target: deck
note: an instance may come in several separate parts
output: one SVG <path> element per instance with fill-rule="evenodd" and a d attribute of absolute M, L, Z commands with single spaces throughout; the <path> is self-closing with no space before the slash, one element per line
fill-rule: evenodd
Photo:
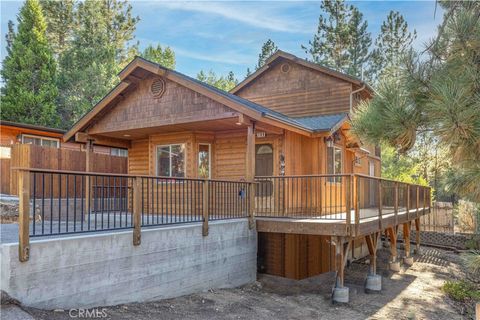
<path fill-rule="evenodd" d="M 378 208 L 364 209 L 373 215 L 367 218 L 360 219 L 357 225 L 355 221 L 355 211 L 352 210 L 350 216 L 350 223 L 347 223 L 346 216 L 346 212 L 322 216 L 305 218 L 287 217 L 256 217 L 256 227 L 258 232 L 290 233 L 295 234 L 323 235 L 338 236 L 350 236 L 359 237 L 374 233 L 379 230 L 397 226 L 408 221 L 412 221 L 421 216 L 428 213 L 430 208 L 426 207 L 419 210 L 414 209 L 410 210 L 408 214 L 406 210 L 402 210 L 395 214 L 394 212 L 382 214 L 381 219 L 378 215 Z"/>

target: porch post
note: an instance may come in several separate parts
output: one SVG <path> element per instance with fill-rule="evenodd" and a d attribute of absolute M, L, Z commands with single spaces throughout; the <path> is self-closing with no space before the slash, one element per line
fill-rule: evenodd
<path fill-rule="evenodd" d="M 246 166 L 246 171 L 245 175 L 246 179 L 249 184 L 249 200 L 250 204 L 248 209 L 249 221 L 249 227 L 250 229 L 254 228 L 254 222 L 255 200 L 255 186 L 254 182 L 255 174 L 255 123 L 253 122 L 248 125 L 247 131 Z"/>
<path fill-rule="evenodd" d="M 404 223 L 403 224 L 403 230 L 404 248 L 405 252 L 404 263 L 408 265 L 412 265 L 413 263 L 413 258 L 411 257 L 410 236 L 410 226 L 411 222 L 409 221 Z"/>
<path fill-rule="evenodd" d="M 416 218 L 415 220 L 416 238 L 416 247 L 415 252 L 416 254 L 420 254 L 420 218 Z"/>
<path fill-rule="evenodd" d="M 400 264 L 397 260 L 397 227 L 395 226 L 387 228 L 387 232 L 390 240 L 390 246 L 391 256 L 389 266 L 390 270 L 395 271 L 400 271 Z"/>
<path fill-rule="evenodd" d="M 26 170 L 20 170 L 18 176 L 18 184 L 19 206 L 18 230 L 19 240 L 19 262 L 25 262 L 29 260 L 29 236 L 30 214 L 30 172 Z M 35 219 L 35 208 L 33 208 L 33 219 Z"/>
<path fill-rule="evenodd" d="M 366 235 L 365 238 L 369 252 L 370 256 L 370 265 L 369 272 L 366 279 L 365 286 L 365 292 L 367 293 L 372 292 L 376 292 L 381 291 L 382 283 L 382 279 L 381 275 L 376 275 L 377 261 L 377 252 L 378 240 L 380 236 L 381 232 L 376 232 L 370 235 Z"/>
<path fill-rule="evenodd" d="M 349 288 L 344 286 L 344 271 L 347 259 L 346 258 L 352 242 L 350 238 L 347 241 L 347 246 L 344 245 L 345 239 L 346 238 L 338 236 L 339 237 L 335 237 L 336 263 L 337 276 L 335 286 L 333 293 L 332 299 L 335 304 L 335 302 L 348 303 L 349 301 Z"/>

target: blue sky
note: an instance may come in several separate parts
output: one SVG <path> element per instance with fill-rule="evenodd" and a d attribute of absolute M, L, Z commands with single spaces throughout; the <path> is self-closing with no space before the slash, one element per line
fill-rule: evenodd
<path fill-rule="evenodd" d="M 176 53 L 178 71 L 194 76 L 200 70 L 213 70 L 218 73 L 225 74 L 232 69 L 239 78 L 243 78 L 248 67 L 252 68 L 256 64 L 259 51 L 263 42 L 270 38 L 283 50 L 301 57 L 307 57 L 300 45 L 307 44 L 316 31 L 320 9 L 320 1 L 252 1 L 246 2 L 228 1 L 218 2 L 140 1 L 131 1 L 134 13 L 142 19 L 137 25 L 136 36 L 142 47 L 150 43 L 170 46 Z M 354 1 L 350 3 L 358 7 L 368 22 L 372 37 L 377 36 L 381 24 L 390 10 L 396 10 L 403 14 L 411 28 L 417 29 L 418 37 L 414 44 L 419 50 L 427 40 L 434 36 L 437 26 L 442 21 L 442 12 L 439 7 L 434 17 L 435 1 Z M 9 1 L 1 0 L 1 47 L 2 61 L 5 54 L 5 35 L 8 19 L 16 21 L 16 15 L 23 1 Z"/>

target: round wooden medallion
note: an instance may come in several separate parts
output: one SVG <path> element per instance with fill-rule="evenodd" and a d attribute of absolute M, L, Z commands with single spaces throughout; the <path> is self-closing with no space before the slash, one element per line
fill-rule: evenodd
<path fill-rule="evenodd" d="M 164 93 L 165 91 L 166 85 L 165 81 L 161 78 L 155 78 L 152 82 L 150 87 L 150 91 L 153 97 L 157 98 L 161 97 Z"/>
<path fill-rule="evenodd" d="M 291 67 L 290 68 L 290 64 L 286 63 L 285 63 L 281 65 L 281 70 L 283 73 L 287 73 L 289 72 Z"/>

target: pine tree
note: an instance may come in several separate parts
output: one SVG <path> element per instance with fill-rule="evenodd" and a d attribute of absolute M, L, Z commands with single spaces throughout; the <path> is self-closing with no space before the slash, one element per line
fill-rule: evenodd
<path fill-rule="evenodd" d="M 314 62 L 341 72 L 347 73 L 353 76 L 360 77 L 365 64 L 368 59 L 371 42 L 371 37 L 367 30 L 367 22 L 363 21 L 363 16 L 356 7 L 352 5 L 348 5 L 342 0 L 323 0 L 321 6 L 322 13 L 319 18 L 319 22 L 317 32 L 314 36 L 313 40 L 309 41 L 309 47 L 302 46 L 306 53 L 310 55 L 310 60 Z"/>
<path fill-rule="evenodd" d="M 353 117 L 354 131 L 367 142 L 384 142 L 402 152 L 412 149 L 422 132 L 430 131 L 440 145 L 448 150 L 455 173 L 450 182 L 451 189 L 473 201 L 480 201 L 480 117 L 480 41 L 480 2 L 470 2 L 454 1 L 440 3 L 445 10 L 444 20 L 439 29 L 437 37 L 426 49 L 424 55 L 413 52 L 409 53 L 398 68 L 398 77 L 385 77 L 380 81 L 375 97 L 370 101 L 362 103 Z"/>
<path fill-rule="evenodd" d="M 58 58 L 68 47 L 73 35 L 74 25 L 74 16 L 75 0 L 40 0 L 41 5 L 47 22 L 47 38 L 52 49 L 57 57 Z"/>
<path fill-rule="evenodd" d="M 8 46 L 8 56 L 4 59 L 1 72 L 4 83 L 2 90 L 2 118 L 7 120 L 49 126 L 58 126 L 58 118 L 56 114 L 56 105 L 57 89 L 55 81 L 56 67 L 54 58 L 46 36 L 46 24 L 39 0 L 26 0 L 18 15 L 18 31 L 13 35 L 13 24 L 9 23 L 9 38 L 11 42 Z"/>
<path fill-rule="evenodd" d="M 384 76 L 394 76 L 397 69 L 405 55 L 410 51 L 412 44 L 416 37 L 416 31 L 409 32 L 408 28 L 408 24 L 400 13 L 395 11 L 390 11 L 386 21 L 383 21 L 380 33 L 375 41 L 375 48 L 372 53 L 371 60 L 371 64 L 368 73 L 368 77 L 370 82 L 374 83 Z"/>
<path fill-rule="evenodd" d="M 173 50 L 169 47 L 163 49 L 159 43 L 156 47 L 149 45 L 144 49 L 141 55 L 144 58 L 153 62 L 155 62 L 167 68 L 175 69 L 175 54 Z"/>
<path fill-rule="evenodd" d="M 5 36 L 6 42 L 6 49 L 8 56 L 11 52 L 12 44 L 13 44 L 13 40 L 15 36 L 14 24 L 13 21 L 9 20 L 8 23 L 8 27 L 7 25 L 8 30 Z"/>
<path fill-rule="evenodd" d="M 225 76 L 219 76 L 211 70 L 206 74 L 202 69 L 197 75 L 197 79 L 210 85 L 227 92 L 237 85 L 238 81 L 235 76 L 232 70 Z"/>
<path fill-rule="evenodd" d="M 131 7 L 126 1 L 116 0 L 86 0 L 79 3 L 74 13 L 75 26 L 69 47 L 60 57 L 60 63 L 62 72 L 59 78 L 60 102 L 63 124 L 67 127 L 77 120 L 98 102 L 116 84 L 118 71 L 131 59 L 132 53 L 136 51 L 136 47 L 128 45 L 134 37 L 133 33 L 139 18 L 132 16 Z"/>
<path fill-rule="evenodd" d="M 261 52 L 258 57 L 258 62 L 255 68 L 255 70 L 257 70 L 263 66 L 268 58 L 274 54 L 278 49 L 278 48 L 275 44 L 271 39 L 269 39 L 262 45 Z"/>

